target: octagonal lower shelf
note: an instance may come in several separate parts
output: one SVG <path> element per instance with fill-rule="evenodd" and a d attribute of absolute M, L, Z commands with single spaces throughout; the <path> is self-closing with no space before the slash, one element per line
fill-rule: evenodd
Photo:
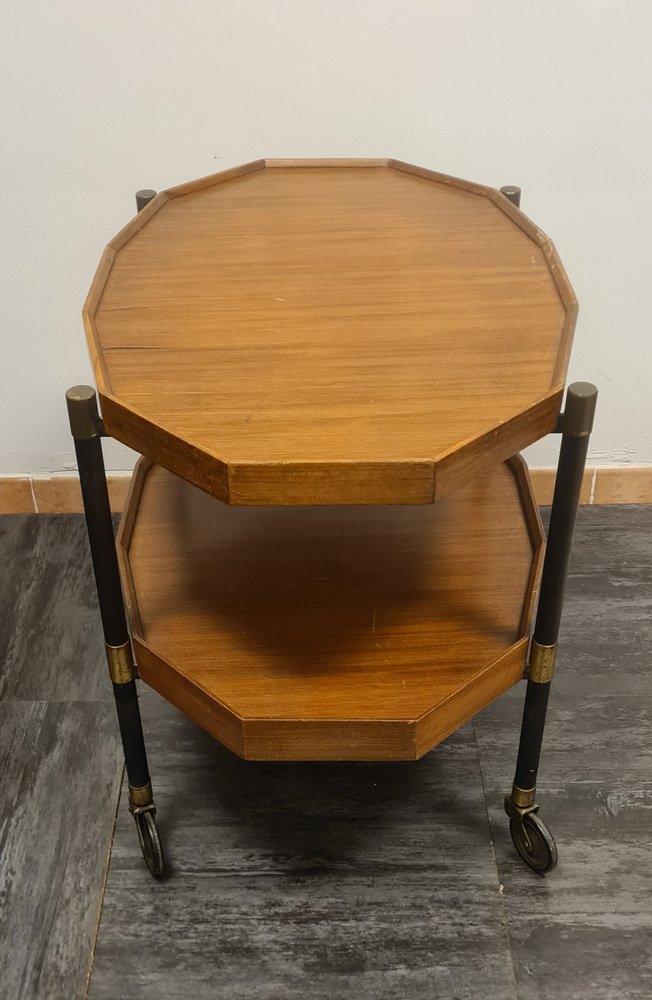
<path fill-rule="evenodd" d="M 543 535 L 524 463 L 518 458 L 494 466 L 489 472 L 434 506 L 229 507 L 156 465 L 140 460 L 117 540 L 139 674 L 145 681 L 238 755 L 248 759 L 328 760 L 416 759 L 523 676 L 532 606 L 542 559 Z"/>

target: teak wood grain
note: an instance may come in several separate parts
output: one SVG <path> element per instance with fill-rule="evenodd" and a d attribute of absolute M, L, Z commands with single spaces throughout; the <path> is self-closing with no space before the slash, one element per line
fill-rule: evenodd
<path fill-rule="evenodd" d="M 496 190 L 394 161 L 258 161 L 160 193 L 107 247 L 83 312 L 107 432 L 195 485 L 230 504 L 429 504 L 552 430 L 559 412 L 576 310 L 574 296 L 550 240 Z"/>
<path fill-rule="evenodd" d="M 297 506 L 229 507 L 159 467 L 141 459 L 119 533 L 119 552 L 139 671 L 144 680 L 236 753 L 251 759 L 413 759 L 428 750 L 523 675 L 533 591 L 537 584 L 543 535 L 521 458 L 501 463 L 434 506 Z"/>

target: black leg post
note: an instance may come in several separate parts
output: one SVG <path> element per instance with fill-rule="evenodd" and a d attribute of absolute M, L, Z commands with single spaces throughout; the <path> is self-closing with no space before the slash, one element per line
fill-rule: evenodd
<path fill-rule="evenodd" d="M 137 191 L 135 195 L 137 210 L 139 212 L 155 197 L 157 192 L 152 189 L 142 189 Z"/>
<path fill-rule="evenodd" d="M 155 811 L 137 696 L 135 672 L 122 594 L 101 443 L 102 429 L 95 392 L 90 386 L 77 386 L 68 390 L 66 397 L 72 435 L 74 439 L 91 553 L 104 634 L 106 653 L 114 694 L 127 771 L 129 791 L 129 808 L 134 816 L 144 857 L 152 874 L 161 875 L 163 870 L 163 857 L 155 819 Z"/>
<path fill-rule="evenodd" d="M 520 207 L 521 195 L 521 188 L 514 185 L 507 185 L 500 188 L 500 192 L 511 202 L 518 208 Z"/>
<path fill-rule="evenodd" d="M 554 868 L 557 861 L 557 851 L 551 834 L 539 817 L 535 800 L 538 768 L 563 605 L 564 591 L 584 469 L 597 398 L 597 389 L 593 384 L 580 382 L 568 386 L 565 410 L 560 421 L 562 437 L 535 628 L 531 647 L 527 686 L 515 778 L 511 795 L 506 798 L 505 807 L 510 820 L 510 831 L 518 852 L 528 865 L 542 875 Z"/>

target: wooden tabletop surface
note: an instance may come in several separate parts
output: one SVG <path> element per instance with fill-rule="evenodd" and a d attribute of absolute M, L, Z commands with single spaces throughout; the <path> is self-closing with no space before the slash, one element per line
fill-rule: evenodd
<path fill-rule="evenodd" d="M 550 241 L 498 191 L 388 160 L 370 161 L 260 161 L 161 193 L 108 245 L 86 303 L 85 317 L 106 429 L 112 435 L 218 498 L 236 504 L 363 503 L 427 503 L 456 489 L 476 473 L 552 431 L 560 407 L 576 311 L 574 296 Z"/>

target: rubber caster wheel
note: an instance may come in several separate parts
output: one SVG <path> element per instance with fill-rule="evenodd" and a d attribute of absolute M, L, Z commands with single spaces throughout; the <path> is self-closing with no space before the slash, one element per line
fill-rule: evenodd
<path fill-rule="evenodd" d="M 557 847 L 549 829 L 536 813 L 528 813 L 520 820 L 510 818 L 510 833 L 514 844 L 519 855 L 531 869 L 541 876 L 545 875 L 556 867 L 558 860 Z"/>
<path fill-rule="evenodd" d="M 164 856 L 155 818 L 153 811 L 144 811 L 136 814 L 135 819 L 141 850 L 146 864 L 151 874 L 155 877 L 162 876 L 164 869 Z"/>

